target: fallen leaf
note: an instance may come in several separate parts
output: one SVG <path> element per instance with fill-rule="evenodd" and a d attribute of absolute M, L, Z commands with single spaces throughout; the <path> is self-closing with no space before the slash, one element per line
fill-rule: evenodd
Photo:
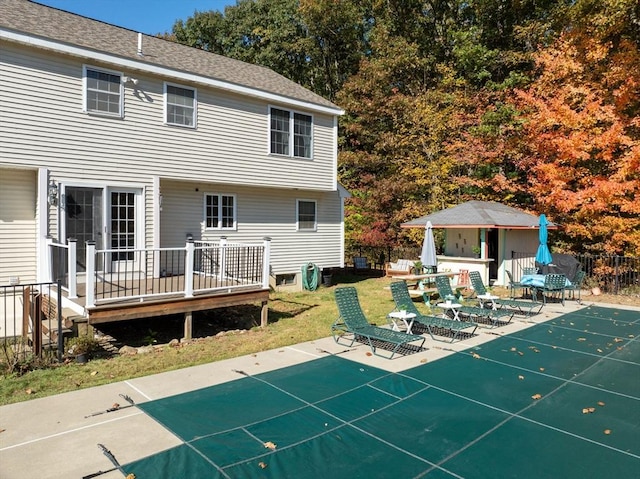
<path fill-rule="evenodd" d="M 515 347 L 513 347 L 509 350 L 513 352 L 517 351 L 517 348 Z"/>
<path fill-rule="evenodd" d="M 121 406 L 117 403 L 115 403 L 112 405 L 112 409 L 117 409 Z"/>
<path fill-rule="evenodd" d="M 518 350 L 518 354 L 521 356 L 525 355 L 524 354 L 523 352 L 519 351 Z"/>
<path fill-rule="evenodd" d="M 260 468 L 265 469 L 267 466 L 267 464 L 263 462 L 261 462 L 258 464 Z"/>
<path fill-rule="evenodd" d="M 611 430 L 609 429 L 605 429 L 604 432 L 604 434 L 608 435 L 611 434 Z"/>
<path fill-rule="evenodd" d="M 524 380 L 524 376 L 523 375 L 519 375 L 518 378 L 520 380 Z"/>
<path fill-rule="evenodd" d="M 597 405 L 602 407 L 603 405 L 604 407 L 605 403 L 601 401 L 598 401 Z"/>
<path fill-rule="evenodd" d="M 578 341 L 586 341 L 586 338 L 581 337 L 576 340 Z"/>
<path fill-rule="evenodd" d="M 420 363 L 427 363 L 428 360 L 426 358 L 422 358 L 424 359 L 421 359 Z"/>
<path fill-rule="evenodd" d="M 475 359 L 479 359 L 481 356 L 478 354 L 474 352 L 473 354 L 472 352 L 472 357 Z"/>
<path fill-rule="evenodd" d="M 91 374 L 91 376 L 94 376 L 98 374 L 98 371 L 92 371 Z"/>
<path fill-rule="evenodd" d="M 29 395 L 31 395 L 33 392 L 34 391 L 30 388 L 29 388 L 25 390 L 25 393 Z"/>
<path fill-rule="evenodd" d="M 0 433 L 4 432 L 7 430 L 5 429 L 0 429 Z"/>
<path fill-rule="evenodd" d="M 367 352 L 366 355 L 368 356 L 372 356 L 372 353 L 371 352 Z"/>
<path fill-rule="evenodd" d="M 131 473 L 126 476 L 126 479 L 136 479 L 136 478 L 135 474 Z"/>
<path fill-rule="evenodd" d="M 625 341 L 621 338 L 616 338 L 615 337 L 614 342 L 618 343 L 619 342 Z"/>
<path fill-rule="evenodd" d="M 542 395 L 540 394 L 533 394 L 535 395 L 531 396 L 533 400 L 538 400 L 542 398 Z"/>
<path fill-rule="evenodd" d="M 265 448 L 272 449 L 270 450 L 275 450 L 277 446 L 273 442 L 269 441 L 264 443 Z"/>
<path fill-rule="evenodd" d="M 598 347 L 597 352 L 602 353 L 603 351 L 603 350 L 599 348 Z"/>
<path fill-rule="evenodd" d="M 540 367 L 539 369 L 542 373 L 543 371 L 544 373 L 545 369 L 544 367 Z"/>
<path fill-rule="evenodd" d="M 582 411 L 583 414 L 588 414 L 589 412 L 588 408 L 583 408 Z"/>

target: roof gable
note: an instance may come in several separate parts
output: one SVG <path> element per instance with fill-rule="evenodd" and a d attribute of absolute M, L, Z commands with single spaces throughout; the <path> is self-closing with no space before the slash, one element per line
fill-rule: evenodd
<path fill-rule="evenodd" d="M 318 107 L 332 114 L 343 114 L 342 110 L 331 102 L 268 68 L 244 62 L 165 40 L 43 5 L 27 0 L 0 0 L 0 38 L 23 42 L 35 46 L 54 49 L 90 59 L 106 55 L 114 65 L 124 64 L 142 71 L 162 72 L 169 77 L 172 73 L 178 78 L 205 81 L 215 80 L 218 87 L 234 89 L 242 93 L 255 95 L 266 94 L 270 100 L 286 102 L 291 101 L 305 104 L 311 109 Z M 141 54 L 137 53 L 141 38 Z"/>

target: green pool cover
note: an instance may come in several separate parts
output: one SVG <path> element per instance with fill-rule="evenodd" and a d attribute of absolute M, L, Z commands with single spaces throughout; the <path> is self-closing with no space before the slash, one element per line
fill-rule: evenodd
<path fill-rule="evenodd" d="M 590 307 L 461 353 L 399 373 L 390 373 L 333 356 L 251 377 L 239 372 L 239 380 L 139 405 L 141 409 L 182 439 L 183 445 L 123 466 L 138 479 L 215 478 L 316 478 L 344 479 L 365 478 L 570 478 L 638 477 L 640 458 L 640 312 Z"/>

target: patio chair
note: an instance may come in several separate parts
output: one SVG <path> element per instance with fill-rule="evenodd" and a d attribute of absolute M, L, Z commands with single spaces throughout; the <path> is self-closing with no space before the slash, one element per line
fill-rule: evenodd
<path fill-rule="evenodd" d="M 417 308 L 410 295 L 407 285 L 404 281 L 391 282 L 390 288 L 396 307 L 395 311 L 404 311 L 415 314 L 414 324 L 418 323 L 426 328 L 431 338 L 435 340 L 434 335 L 442 335 L 451 336 L 451 343 L 455 340 L 462 331 L 468 334 L 473 335 L 478 325 L 474 322 L 460 321 L 456 321 L 451 319 L 429 315 L 423 315 Z"/>
<path fill-rule="evenodd" d="M 356 273 L 363 272 L 367 272 L 370 270 L 371 264 L 368 262 L 366 257 L 353 257 L 353 262 L 354 272 Z"/>
<path fill-rule="evenodd" d="M 538 273 L 538 268 L 534 267 L 524 267 L 523 270 L 523 275 L 533 275 Z"/>
<path fill-rule="evenodd" d="M 509 280 L 510 297 L 515 299 L 515 291 L 518 289 L 522 289 L 524 297 L 524 293 L 528 288 L 524 285 L 517 281 L 514 281 L 511 271 L 507 270 L 506 272 Z"/>
<path fill-rule="evenodd" d="M 487 309 L 476 306 L 472 306 L 462 305 L 458 310 L 460 314 L 472 318 L 479 323 L 481 319 L 489 322 L 491 326 L 496 326 L 509 323 L 513 317 L 514 312 L 505 310 L 499 310 Z M 436 286 L 440 297 L 443 301 L 447 296 L 456 297 L 461 301 L 461 296 L 457 296 L 454 294 L 448 277 L 444 276 L 436 277 Z"/>
<path fill-rule="evenodd" d="M 571 299 L 575 299 L 575 293 L 577 290 L 577 299 L 579 303 L 581 299 L 580 297 L 581 295 L 582 284 L 586 276 L 586 272 L 582 270 L 578 270 L 576 274 L 574 280 L 571 285 L 564 288 L 571 294 Z"/>
<path fill-rule="evenodd" d="M 518 312 L 527 315 L 536 314 L 540 312 L 543 306 L 539 303 L 532 301 L 499 298 L 490 301 L 497 307 L 502 307 L 506 306 L 512 308 Z M 483 300 L 478 296 L 487 295 L 489 294 L 478 271 L 470 271 L 469 275 L 472 286 L 479 300 L 482 303 L 489 302 Z M 534 312 L 535 308 L 538 310 Z"/>
<path fill-rule="evenodd" d="M 357 294 L 357 290 L 353 287 L 343 287 L 335 289 L 335 297 L 339 313 L 339 317 L 331 326 L 332 335 L 336 343 L 340 344 L 339 340 L 351 333 L 352 337 L 349 347 L 356 342 L 369 345 L 373 354 L 391 359 L 400 348 L 414 342 L 420 342 L 416 349 L 421 350 L 426 338 L 419 335 L 408 334 L 381 327 L 371 325 L 362 311 Z M 385 344 L 393 348 L 389 357 L 377 353 L 378 347 Z"/>
<path fill-rule="evenodd" d="M 538 293 L 542 293 L 542 298 L 543 304 L 546 304 L 547 296 L 552 298 L 556 297 L 560 299 L 563 306 L 565 305 L 565 290 L 567 286 L 567 277 L 563 274 L 546 274 L 544 284 L 542 287 L 538 286 L 531 286 L 533 299 L 537 299 Z"/>

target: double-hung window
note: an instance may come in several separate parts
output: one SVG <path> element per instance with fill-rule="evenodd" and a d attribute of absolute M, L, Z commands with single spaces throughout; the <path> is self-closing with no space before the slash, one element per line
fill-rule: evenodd
<path fill-rule="evenodd" d="M 216 194 L 207 194 L 205 197 L 205 227 L 208 229 L 236 229 L 236 203 L 234 195 Z"/>
<path fill-rule="evenodd" d="M 84 108 L 86 112 L 112 116 L 122 117 L 123 107 L 123 89 L 121 81 L 121 74 L 84 66 L 84 95 L 85 99 Z"/>
<path fill-rule="evenodd" d="M 270 153 L 274 154 L 304 158 L 312 158 L 313 126 L 313 120 L 312 116 L 287 110 L 271 107 L 270 112 Z"/>
<path fill-rule="evenodd" d="M 165 120 L 167 124 L 190 127 L 195 128 L 196 124 L 196 112 L 197 98 L 195 89 L 182 87 L 165 83 Z"/>
<path fill-rule="evenodd" d="M 300 231 L 315 231 L 317 228 L 317 221 L 316 202 L 311 200 L 297 200 L 297 229 Z"/>

